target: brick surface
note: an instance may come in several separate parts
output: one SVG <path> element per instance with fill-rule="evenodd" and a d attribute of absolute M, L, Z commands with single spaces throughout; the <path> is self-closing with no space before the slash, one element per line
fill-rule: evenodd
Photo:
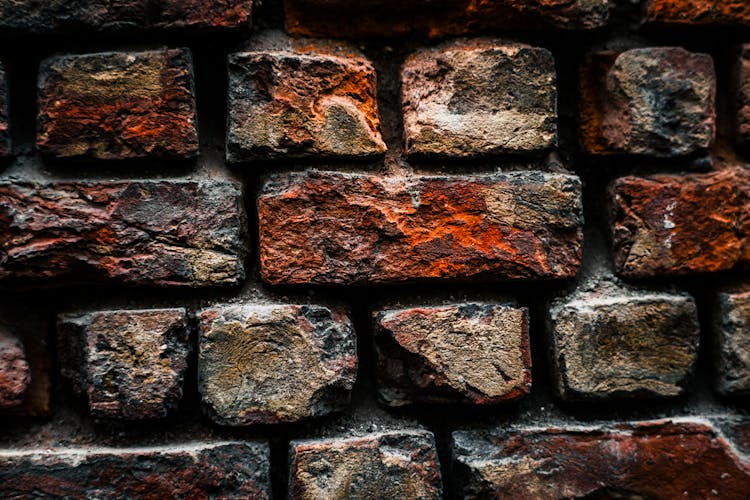
<path fill-rule="evenodd" d="M 58 322 L 58 343 L 62 375 L 69 378 L 76 392 L 87 395 L 90 412 L 93 416 L 133 420 L 165 417 L 176 408 L 181 398 L 189 351 L 187 316 L 185 309 L 100 311 L 81 315 L 60 315 Z"/>
<path fill-rule="evenodd" d="M 713 322 L 715 346 L 715 366 L 717 373 L 717 390 L 726 395 L 745 395 L 750 394 L 750 290 L 745 288 L 723 290 L 717 293 Z"/>
<path fill-rule="evenodd" d="M 380 311 L 374 314 L 379 394 L 381 400 L 392 407 L 415 402 L 468 402 L 476 404 L 490 404 L 518 399 L 528 394 L 531 388 L 531 356 L 529 344 L 529 322 L 527 309 L 504 305 L 485 303 L 463 303 L 461 304 Z"/>
<path fill-rule="evenodd" d="M 608 0 L 574 0 L 568 1 L 546 0 L 415 0 L 408 2 L 400 2 L 393 0 L 363 0 L 355 3 L 345 0 L 285 0 L 285 6 L 287 31 L 295 35 L 322 36 L 356 38 L 375 38 L 412 35 L 424 35 L 436 37 L 491 31 L 527 29 L 554 28 L 566 30 L 590 29 L 603 26 L 607 23 L 612 3 Z"/>
<path fill-rule="evenodd" d="M 237 28 L 249 28 L 253 0 L 45 0 L 41 2 L 34 0 L 0 0 L 0 33 L 78 33 L 82 30 L 103 32 L 182 30 L 221 30 Z"/>
<path fill-rule="evenodd" d="M 52 498 L 133 498 L 146 499 L 181 498 L 189 499 L 212 498 L 271 499 L 269 452 L 268 444 L 247 441 L 242 442 L 203 443 L 146 448 L 65 448 L 0 451 L 0 496 L 7 498 L 47 497 Z"/>
<path fill-rule="evenodd" d="M 0 409 L 13 408 L 21 405 L 31 382 L 31 374 L 23 343 L 7 329 L 0 325 Z"/>
<path fill-rule="evenodd" d="M 556 302 L 549 309 L 549 327 L 557 392 L 565 400 L 646 396 L 667 397 L 682 394 L 697 358 L 700 333 L 695 301 L 687 295 L 618 288 L 614 284 L 599 284 Z"/>
<path fill-rule="evenodd" d="M 46 60 L 41 65 L 39 83 L 39 126 L 37 144 L 43 154 L 57 158 L 86 157 L 109 160 L 143 158 L 192 158 L 198 153 L 198 139 L 196 125 L 196 108 L 191 55 L 188 49 L 164 49 L 155 51 L 56 56 Z"/>
<path fill-rule="evenodd" d="M 347 406 L 357 371 L 356 338 L 350 321 L 343 312 L 314 305 L 268 305 L 240 304 L 208 308 L 199 313 L 200 334 L 198 370 L 199 388 L 205 408 L 212 419 L 220 424 L 236 426 L 263 423 L 292 422 L 341 410 Z"/>
<path fill-rule="evenodd" d="M 8 85 L 6 71 L 4 65 L 0 62 L 0 158 L 7 156 L 11 153 L 9 122 Z"/>
<path fill-rule="evenodd" d="M 624 177 L 616 180 L 609 188 L 611 204 L 612 236 L 615 262 L 618 274 L 628 277 L 639 277 L 681 275 L 699 272 L 714 272 L 729 269 L 739 264 L 744 265 L 750 260 L 748 208 L 750 201 L 748 190 L 750 171 L 739 166 L 705 174 L 679 175 L 658 175 L 643 177 Z"/>
<path fill-rule="evenodd" d="M 532 172 L 480 175 L 389 177 L 331 172 L 306 171 L 298 173 L 275 175 L 266 181 L 259 197 L 261 275 L 265 281 L 275 284 L 358 284 L 400 282 L 424 279 L 449 279 L 488 278 L 505 280 L 567 278 L 575 275 L 580 264 L 582 239 L 581 186 L 577 176 Z"/>
<path fill-rule="evenodd" d="M 231 54 L 229 58 L 229 127 L 227 139 L 227 156 L 229 161 L 262 160 L 271 158 L 330 157 L 368 157 L 385 153 L 386 147 L 380 135 L 376 90 L 376 73 L 370 62 L 355 51 L 339 47 L 335 51 L 323 44 L 306 41 L 275 40 L 276 47 L 272 42 L 260 40 L 247 52 Z"/>
<path fill-rule="evenodd" d="M 591 154 L 623 154 L 661 156 L 667 157 L 691 154 L 708 148 L 715 136 L 715 107 L 716 79 L 712 57 L 706 54 L 692 53 L 678 47 L 654 47 L 629 50 L 621 53 L 605 52 L 592 54 L 586 60 L 582 69 L 580 95 L 581 141 L 585 151 Z"/>
<path fill-rule="evenodd" d="M 606 427 L 549 428 L 500 430 L 491 432 L 461 431 L 453 432 L 454 470 L 457 474 L 458 493 L 461 498 L 491 498 L 520 500 L 546 498 L 625 498 L 629 499 L 716 498 L 739 500 L 750 496 L 750 466 L 710 424 L 701 420 L 642 422 Z"/>
<path fill-rule="evenodd" d="M 371 498 L 392 498 L 437 499 L 442 498 L 440 470 L 434 437 L 429 431 L 405 430 L 369 434 L 358 437 L 293 441 L 290 445 L 290 497 L 296 500 L 330 498 L 366 499 Z"/>
<path fill-rule="evenodd" d="M 741 47 L 739 58 L 736 65 L 734 76 L 734 81 L 736 109 L 736 139 L 741 143 L 750 146 L 750 44 L 746 44 Z"/>
<path fill-rule="evenodd" d="M 649 0 L 646 6 L 646 21 L 667 24 L 690 25 L 750 25 L 750 4 L 745 0 Z"/>
<path fill-rule="evenodd" d="M 25 285 L 67 282 L 90 282 L 106 280 L 136 285 L 167 286 L 210 286 L 236 284 L 244 278 L 243 257 L 243 236 L 244 214 L 240 184 L 213 178 L 209 180 L 73 181 L 32 181 L 14 180 L 0 181 L 0 281 Z"/>
<path fill-rule="evenodd" d="M 554 147 L 557 141 L 556 114 L 556 77 L 554 61 L 550 52 L 544 49 L 490 39 L 454 41 L 434 48 L 420 50 L 408 58 L 402 67 L 402 95 L 406 148 L 408 154 L 465 157 L 492 154 L 544 151 Z"/>

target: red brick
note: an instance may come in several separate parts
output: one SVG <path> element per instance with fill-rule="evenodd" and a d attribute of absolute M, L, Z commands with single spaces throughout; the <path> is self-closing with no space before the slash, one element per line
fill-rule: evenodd
<path fill-rule="evenodd" d="M 750 146 L 750 43 L 742 46 L 735 70 L 734 77 L 734 86 L 736 93 L 735 97 L 736 101 L 736 128 L 737 140 L 741 143 Z"/>
<path fill-rule="evenodd" d="M 164 49 L 159 51 L 128 52 L 59 56 L 48 59 L 41 64 L 39 84 L 39 128 L 37 144 L 43 154 L 57 158 L 86 157 L 110 160 L 153 157 L 164 158 L 191 158 L 198 154 L 198 139 L 196 125 L 196 110 L 191 55 L 189 49 Z"/>
<path fill-rule="evenodd" d="M 244 278 L 243 255 L 244 211 L 240 184 L 224 180 L 205 180 L 79 181 L 35 181 L 11 180 L 0 182 L 0 281 L 25 285 L 99 282 L 104 280 L 135 285 L 168 286 L 210 286 L 236 284 Z"/>
<path fill-rule="evenodd" d="M 598 155 L 615 154 L 646 155 L 667 157 L 692 154 L 707 149 L 714 139 L 716 124 L 715 108 L 716 78 L 711 55 L 690 52 L 678 47 L 652 47 L 633 49 L 622 52 L 601 52 L 590 55 L 583 65 L 580 83 L 580 103 L 581 141 L 585 152 Z"/>
<path fill-rule="evenodd" d="M 135 498 L 147 500 L 170 498 L 202 499 L 207 498 L 238 498 L 259 500 L 271 498 L 268 444 L 249 441 L 236 442 L 202 443 L 141 448 L 61 448 L 0 451 L 0 497 L 7 498 L 47 497 L 52 498 Z"/>
<path fill-rule="evenodd" d="M 469 302 L 458 304 L 379 311 L 374 314 L 379 396 L 382 401 L 391 406 L 399 406 L 413 402 L 493 404 L 518 399 L 529 393 L 531 388 L 531 356 L 529 344 L 529 321 L 527 309 L 498 304 Z"/>
<path fill-rule="evenodd" d="M 491 498 L 520 500 L 546 498 L 720 498 L 730 500 L 743 500 L 750 496 L 750 466 L 745 457 L 739 456 L 731 445 L 706 421 L 686 420 L 629 423 L 602 427 L 556 427 L 491 431 L 459 431 L 453 433 L 454 468 L 461 498 Z"/>
<path fill-rule="evenodd" d="M 10 333 L 6 328 L 0 327 L 0 409 L 13 408 L 21 405 L 31 382 L 31 374 L 23 343 L 15 336 Z"/>
<path fill-rule="evenodd" d="M 259 199 L 261 275 L 265 281 L 275 284 L 359 284 L 401 282 L 425 279 L 454 279 L 487 278 L 498 280 L 567 278 L 575 275 L 580 264 L 582 236 L 581 189 L 579 178 L 570 175 L 527 172 L 481 175 L 390 177 L 332 172 L 306 171 L 270 177 L 263 187 Z"/>
<path fill-rule="evenodd" d="M 408 2 L 400 2 L 393 0 L 363 0 L 356 2 L 345 0 L 285 0 L 287 30 L 294 35 L 323 36 L 353 38 L 374 38 L 413 35 L 425 35 L 436 37 L 492 31 L 542 28 L 547 29 L 551 27 L 567 30 L 598 28 L 606 24 L 612 3 L 608 0 L 575 0 L 562 2 L 558 0 L 415 0 Z"/>
<path fill-rule="evenodd" d="M 682 275 L 699 272 L 713 272 L 730 269 L 738 265 L 745 265 L 750 259 L 750 195 L 749 191 L 750 171 L 740 167 L 733 167 L 706 174 L 674 175 L 657 175 L 645 177 L 626 177 L 616 180 L 610 187 L 613 247 L 617 273 L 629 277 L 640 277 Z"/>
<path fill-rule="evenodd" d="M 0 157 L 8 156 L 11 152 L 10 134 L 9 127 L 8 90 L 7 76 L 6 75 L 5 67 L 0 62 Z"/>
<path fill-rule="evenodd" d="M 727 395 L 750 395 L 750 290 L 746 287 L 737 287 L 719 291 L 716 295 L 713 324 L 715 345 L 715 365 L 717 377 L 717 388 L 720 393 Z"/>
<path fill-rule="evenodd" d="M 689 25 L 750 25 L 750 4 L 745 0 L 649 0 L 646 7 L 646 15 L 647 21 L 664 24 Z"/>

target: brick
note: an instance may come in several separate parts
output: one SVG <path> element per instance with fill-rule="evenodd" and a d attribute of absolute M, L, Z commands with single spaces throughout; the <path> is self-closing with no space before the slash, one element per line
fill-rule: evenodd
<path fill-rule="evenodd" d="M 715 347 L 715 365 L 717 376 L 717 390 L 724 395 L 750 395 L 750 291 L 744 287 L 735 289 L 728 289 L 720 291 L 716 294 L 713 323 Z"/>
<path fill-rule="evenodd" d="M 740 54 L 735 68 L 734 79 L 736 110 L 736 139 L 740 143 L 750 147 L 750 44 L 746 44 L 741 47 Z"/>
<path fill-rule="evenodd" d="M 646 6 L 646 20 L 653 23 L 683 25 L 750 25 L 750 4 L 745 0 L 649 0 Z"/>
<path fill-rule="evenodd" d="M 703 498 L 744 499 L 750 495 L 750 466 L 712 425 L 700 419 L 676 419 L 672 421 L 634 422 L 608 426 L 527 428 L 491 431 L 458 431 L 453 433 L 453 452 L 458 494 L 460 498 L 534 499 L 545 498 Z"/>
<path fill-rule="evenodd" d="M 454 42 L 418 51 L 406 59 L 401 72 L 404 129 L 407 154 L 414 155 L 461 157 L 471 157 L 494 154 L 547 151 L 557 144 L 556 111 L 556 77 L 554 60 L 549 50 L 492 39 L 477 39 Z"/>
<path fill-rule="evenodd" d="M 750 172 L 743 167 L 731 167 L 705 174 L 636 176 L 623 177 L 614 181 L 609 190 L 614 258 L 617 272 L 624 276 L 634 278 L 657 276 L 684 275 L 699 272 L 713 272 L 730 269 L 738 265 L 745 265 L 750 259 L 750 247 L 747 242 L 750 231 L 748 184 L 750 180 Z"/>
<path fill-rule="evenodd" d="M 164 49 L 155 51 L 106 53 L 58 56 L 47 59 L 41 64 L 39 82 L 39 120 L 37 144 L 43 155 L 56 158 L 76 158 L 85 157 L 106 160 L 118 160 L 142 158 L 162 158 L 179 159 L 196 157 L 198 150 L 198 139 L 196 126 L 196 108 L 191 55 L 189 49 Z"/>
<path fill-rule="evenodd" d="M 658 292 L 620 287 L 611 283 L 601 282 L 553 303 L 548 313 L 549 329 L 553 359 L 553 370 L 557 392 L 565 400 L 617 398 L 628 397 L 669 397 L 683 393 L 697 358 L 700 333 L 695 302 L 690 295 Z"/>
<path fill-rule="evenodd" d="M 429 279 L 489 278 L 502 280 L 567 278 L 575 275 L 580 264 L 582 235 L 581 184 L 576 176 L 535 172 L 480 175 L 385 177 L 371 175 L 309 171 L 271 176 L 263 186 L 258 200 L 261 274 L 264 280 L 273 284 L 363 284 L 401 282 Z"/>
<path fill-rule="evenodd" d="M 294 35 L 354 38 L 377 38 L 412 35 L 426 35 L 434 38 L 455 35 L 496 31 L 526 29 L 546 29 L 553 28 L 565 30 L 591 29 L 601 27 L 607 23 L 612 5 L 611 0 L 574 0 L 561 2 L 556 0 L 416 0 L 409 2 L 400 2 L 393 0 L 364 0 L 357 2 L 345 0 L 285 0 L 286 30 Z"/>
<path fill-rule="evenodd" d="M 415 402 L 426 403 L 459 403 L 490 404 L 514 400 L 524 396 L 530 392 L 532 380 L 528 309 L 489 303 L 462 303 L 440 306 L 411 308 L 381 311 L 374 314 L 379 396 L 386 405 L 399 406 Z"/>
<path fill-rule="evenodd" d="M 29 285 L 110 281 L 135 285 L 166 286 L 211 286 L 236 284 L 244 278 L 243 254 L 244 211 L 240 184 L 222 180 L 63 181 L 30 181 L 13 179 L 0 182 L 0 281 Z"/>
<path fill-rule="evenodd" d="M 334 49 L 321 42 L 276 40 L 274 47 L 272 41 L 260 40 L 248 51 L 229 55 L 229 120 L 227 142 L 227 157 L 230 162 L 276 158 L 300 158 L 311 157 L 340 158 L 369 157 L 384 154 L 386 147 L 380 134 L 376 90 L 376 73 L 370 62 L 354 50 L 341 47 Z"/>
<path fill-rule="evenodd" d="M 6 72 L 4 65 L 0 62 L 0 158 L 7 156 L 11 153 L 11 147 L 9 125 L 8 90 L 8 86 Z"/>
<path fill-rule="evenodd" d="M 0 409 L 13 408 L 21 405 L 31 382 L 31 374 L 24 346 L 20 339 L 10 333 L 6 328 L 0 327 Z"/>
<path fill-rule="evenodd" d="M 314 439 L 294 441 L 290 444 L 290 497 L 296 500 L 328 498 L 403 498 L 436 499 L 443 498 L 439 464 L 434 437 L 431 432 L 416 430 L 404 430 L 367 434 L 362 436 L 347 438 Z"/>
<path fill-rule="evenodd" d="M 706 54 L 692 53 L 678 47 L 653 47 L 628 50 L 620 53 L 606 52 L 591 54 L 584 63 L 580 84 L 580 104 L 581 142 L 586 153 L 599 155 L 614 154 L 645 155 L 664 157 L 681 156 L 703 151 L 711 145 L 715 135 L 716 123 L 715 97 L 716 91 L 716 78 L 712 57 Z"/>
<path fill-rule="evenodd" d="M 123 310 L 61 315 L 58 320 L 58 343 L 60 354 L 62 375 L 70 380 L 75 391 L 87 397 L 90 412 L 93 416 L 131 420 L 163 418 L 176 409 L 181 398 L 189 351 L 189 337 L 186 312 L 183 308 L 154 310 Z"/>
<path fill-rule="evenodd" d="M 0 451 L 0 496 L 7 498 L 47 497 L 52 498 L 136 498 L 149 499 L 172 498 L 243 498 L 259 500 L 271 498 L 270 473 L 268 444 L 249 441 L 238 442 L 201 443 L 141 448 L 61 448 Z"/>
<path fill-rule="evenodd" d="M 223 425 L 236 426 L 264 423 L 293 422 L 342 410 L 348 405 L 357 370 L 356 339 L 350 320 L 342 311 L 315 305 L 279 305 L 240 304 L 214 307 L 201 311 L 198 316 L 200 328 L 198 371 L 200 391 L 205 408 L 212 419 Z"/>
<path fill-rule="evenodd" d="M 34 0 L 0 0 L 0 34 L 30 34 L 98 32 L 127 32 L 193 30 L 223 30 L 249 28 L 251 18 L 252 0 L 45 0 L 41 2 Z"/>

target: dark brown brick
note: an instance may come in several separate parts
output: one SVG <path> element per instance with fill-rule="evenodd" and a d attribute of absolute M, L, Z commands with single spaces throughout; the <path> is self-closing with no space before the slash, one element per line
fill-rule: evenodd
<path fill-rule="evenodd" d="M 115 160 L 154 157 L 159 158 L 191 158 L 198 154 L 198 139 L 196 125 L 196 110 L 191 55 L 188 49 L 165 49 L 156 51 L 107 53 L 58 56 L 46 60 L 41 64 L 39 84 L 39 127 L 37 144 L 43 154 L 57 158 L 88 157 L 98 159 Z"/>
<path fill-rule="evenodd" d="M 8 329 L 0 326 L 0 409 L 13 408 L 21 405 L 31 382 L 31 374 L 24 346 L 20 339 L 10 333 Z"/>
<path fill-rule="evenodd" d="M 734 86 L 736 93 L 735 97 L 736 101 L 736 127 L 737 140 L 746 146 L 750 146 L 750 44 L 746 44 L 741 47 L 739 58 L 735 69 L 734 78 Z"/>
<path fill-rule="evenodd" d="M 725 289 L 717 293 L 713 322 L 715 341 L 715 366 L 717 374 L 717 388 L 720 393 L 727 395 L 750 395 L 750 290 L 746 287 Z"/>
<path fill-rule="evenodd" d="M 0 157 L 8 156 L 11 152 L 11 148 L 9 124 L 8 85 L 6 71 L 4 65 L 0 62 Z"/>
<path fill-rule="evenodd" d="M 236 284 L 244 278 L 243 257 L 244 212 L 240 185 L 226 180 L 205 180 L 79 181 L 32 181 L 14 180 L 0 181 L 0 281 L 25 285 L 91 282 L 106 280 L 135 285 L 166 286 L 211 286 Z"/>
<path fill-rule="evenodd" d="M 646 15 L 647 21 L 662 24 L 689 25 L 750 25 L 750 4 L 745 0 L 648 0 Z"/>
<path fill-rule="evenodd" d="M 273 176 L 264 185 L 259 198 L 261 275 L 265 281 L 275 284 L 359 284 L 401 282 L 425 279 L 454 279 L 487 278 L 498 280 L 567 278 L 575 275 L 580 264 L 582 239 L 581 186 L 578 178 L 570 175 L 527 172 L 481 175 L 391 177 L 331 172 L 307 171 Z"/>

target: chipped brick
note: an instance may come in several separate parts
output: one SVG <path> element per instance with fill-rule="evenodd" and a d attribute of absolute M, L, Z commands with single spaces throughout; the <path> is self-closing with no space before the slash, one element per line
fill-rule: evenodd
<path fill-rule="evenodd" d="M 713 324 L 714 328 L 715 348 L 715 358 L 717 377 L 717 388 L 723 395 L 750 395 L 750 292 L 745 288 L 723 290 L 717 293 Z"/>

